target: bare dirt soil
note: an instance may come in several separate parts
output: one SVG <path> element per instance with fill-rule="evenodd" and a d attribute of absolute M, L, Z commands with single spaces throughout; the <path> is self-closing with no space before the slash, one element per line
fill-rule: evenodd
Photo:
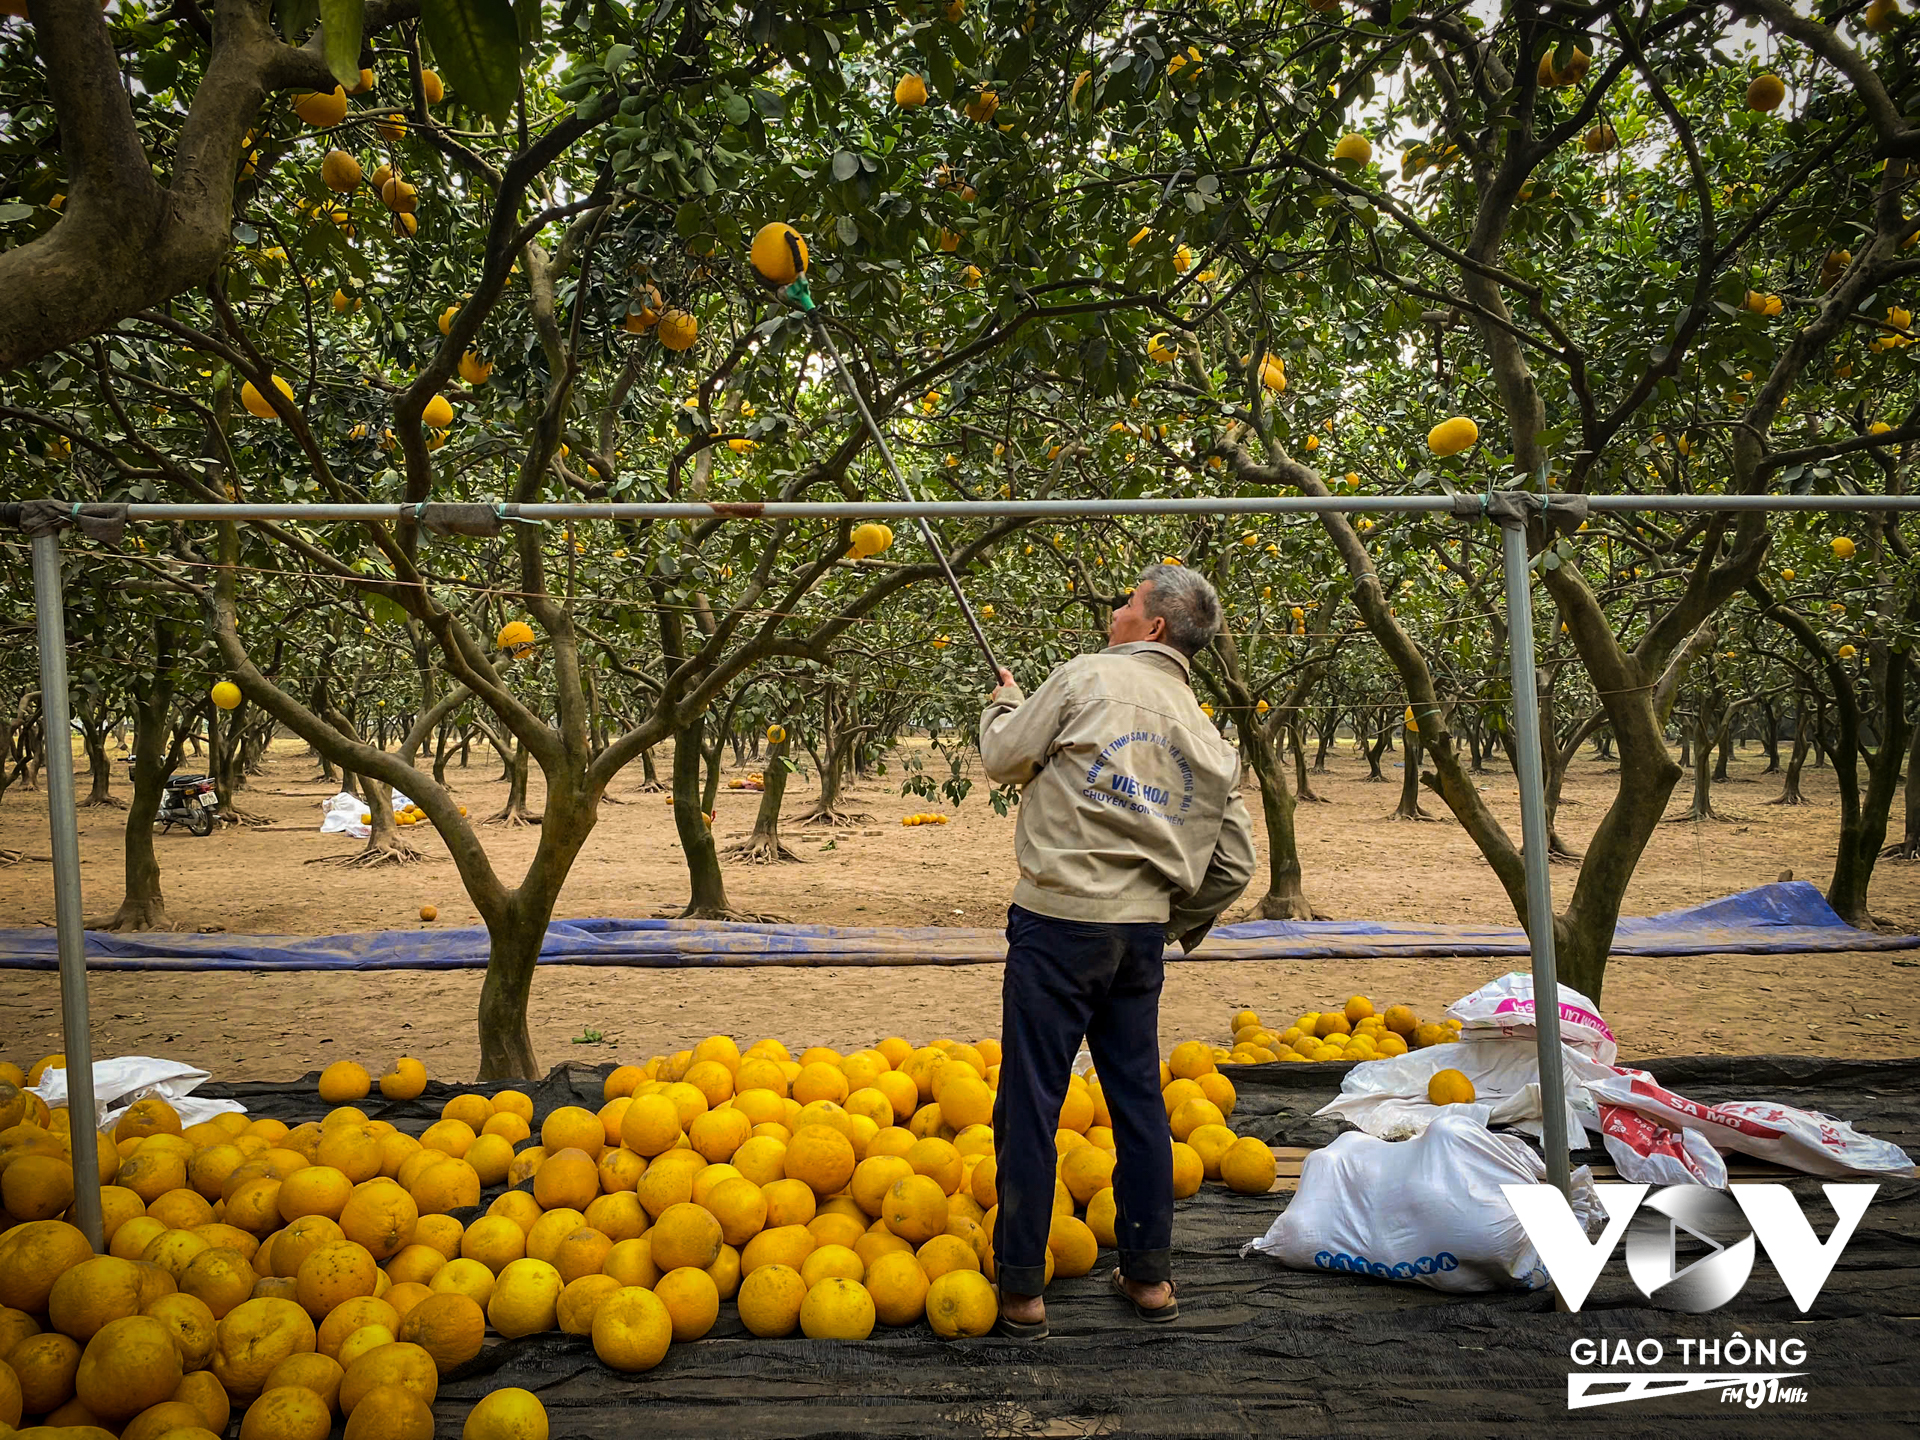
<path fill-rule="evenodd" d="M 474 1019 L 481 974 L 468 972 L 95 974 L 91 980 L 97 1054 L 154 1054 L 196 1063 L 225 1079 L 291 1078 L 341 1057 L 379 1065 L 398 1052 L 420 1056 L 436 1077 L 470 1079 L 478 1062 Z M 852 1048 L 893 1032 L 918 1040 L 998 1033 L 1000 966 L 666 971 L 543 967 L 533 986 L 530 1023 L 541 1063 L 640 1059 L 719 1031 Z M 407 869 L 356 870 L 304 862 L 357 850 L 359 841 L 318 834 L 321 802 L 332 793 L 298 743 L 284 742 L 238 800 L 273 821 L 271 828 L 224 828 L 205 840 L 176 831 L 158 839 L 170 920 L 180 929 L 305 934 L 420 928 L 419 906 L 436 905 L 439 927 L 480 923 L 436 834 L 426 825 L 405 832 L 430 858 Z M 1602 1001 L 1626 1055 L 1804 1052 L 1876 1057 L 1920 1054 L 1920 951 L 1615 960 Z M 977 791 L 946 826 L 901 827 L 901 816 L 935 807 L 900 793 L 897 765 L 847 797 L 872 823 L 831 832 L 794 825 L 816 792 L 797 781 L 788 791 L 788 836 L 805 863 L 727 869 L 733 906 L 801 922 L 859 925 L 999 925 L 1015 878 L 1012 817 L 997 817 Z M 1365 761 L 1343 746 L 1312 784 L 1330 803 L 1301 805 L 1298 824 L 1310 898 L 1327 916 L 1508 924 L 1514 919 L 1491 873 L 1452 820 L 1392 822 L 1398 783 L 1367 784 Z M 1731 782 L 1715 788 L 1725 822 L 1663 826 L 1638 869 L 1626 911 L 1642 915 L 1702 901 L 1777 879 L 1783 870 L 1824 885 L 1834 856 L 1838 809 L 1830 771 L 1808 769 L 1805 807 L 1769 806 L 1780 790 L 1757 748 L 1736 753 Z M 1513 963 L 1475 959 L 1170 964 L 1162 1012 L 1163 1039 L 1222 1038 L 1237 1007 L 1283 1017 L 1358 992 L 1429 1015 Z M 663 796 L 639 791 L 637 766 L 619 781 L 560 898 L 559 918 L 677 914 L 686 878 Z M 0 1055 L 23 1064 L 60 1046 L 58 987 L 53 974 L 0 972 Z M 80 818 L 86 914 L 109 914 L 120 898 L 122 812 L 87 808 Z M 33 860 L 0 869 L 0 927 L 52 924 L 51 869 Z M 1571 845 L 1590 834 L 1611 794 L 1610 765 L 1583 755 L 1567 780 L 1559 830 Z M 1920 932 L 1920 866 L 1882 862 L 1874 877 L 1873 910 L 1888 928 Z M 46 856 L 45 795 L 13 789 L 0 804 L 0 849 Z M 448 775 L 475 817 L 499 810 L 506 788 L 490 755 Z M 537 830 L 483 827 L 486 847 L 503 874 L 517 877 L 534 851 Z M 749 833 L 759 795 L 721 789 L 715 825 L 723 847 Z M 1517 834 L 1517 790 L 1503 765 L 1482 780 L 1502 820 Z M 1562 902 L 1575 870 L 1555 867 Z"/>

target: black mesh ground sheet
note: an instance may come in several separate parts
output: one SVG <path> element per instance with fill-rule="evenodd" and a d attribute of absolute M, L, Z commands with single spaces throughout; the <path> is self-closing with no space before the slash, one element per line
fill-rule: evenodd
<path fill-rule="evenodd" d="M 1617 1251 L 1579 1315 L 1559 1313 L 1544 1293 L 1452 1298 L 1406 1284 L 1287 1270 L 1266 1257 L 1238 1258 L 1242 1244 L 1265 1231 L 1286 1196 L 1238 1197 L 1213 1184 L 1179 1207 L 1174 1241 L 1182 1317 L 1173 1327 L 1145 1326 L 1107 1293 L 1108 1256 L 1090 1277 L 1056 1283 L 1049 1295 L 1052 1338 L 1033 1346 L 998 1340 L 940 1341 L 924 1324 L 854 1344 L 751 1338 L 728 1303 L 707 1339 L 674 1347 L 654 1372 L 626 1377 L 600 1366 L 586 1340 L 555 1335 L 495 1343 L 440 1386 L 440 1435 L 458 1437 L 465 1411 L 490 1388 L 519 1384 L 543 1397 L 556 1440 L 566 1437 L 1260 1435 L 1478 1436 L 1588 1433 L 1617 1437 L 1913 1436 L 1920 1433 L 1920 1183 L 1898 1179 L 1884 1184 L 1810 1313 L 1800 1316 L 1764 1257 L 1739 1297 L 1713 1314 L 1689 1316 L 1651 1308 L 1631 1283 Z M 1682 1057 L 1645 1064 L 1664 1084 L 1698 1100 L 1769 1098 L 1826 1112 L 1920 1154 L 1920 1060 L 1862 1061 L 1788 1057 Z M 1704 1368 L 1679 1362 L 1676 1339 L 1732 1339 L 1800 1339 L 1802 1403 L 1733 1404 L 1717 1390 L 1568 1412 L 1568 1372 L 1615 1367 L 1570 1362 L 1575 1338 L 1664 1342 L 1664 1373 Z M 1340 1065 L 1240 1067 L 1235 1127 L 1281 1145 L 1324 1145 L 1339 1128 L 1308 1117 L 1337 1092 Z M 321 1116 L 312 1075 L 296 1083 L 203 1086 L 290 1122 Z M 564 1067 L 530 1088 L 540 1117 L 561 1104 L 599 1105 L 604 1068 Z M 461 1087 L 435 1084 L 420 1100 L 371 1112 L 417 1133 Z M 1816 1180 L 1790 1182 L 1819 1236 L 1834 1223 Z M 1594 1150 L 1575 1161 L 1605 1163 Z"/>

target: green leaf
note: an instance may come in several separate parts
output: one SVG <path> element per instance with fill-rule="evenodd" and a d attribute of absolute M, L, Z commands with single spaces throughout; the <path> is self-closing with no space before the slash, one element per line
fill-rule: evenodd
<path fill-rule="evenodd" d="M 376 593 L 370 593 L 364 598 L 369 616 L 379 623 L 399 627 L 403 627 L 407 619 L 407 613 L 401 606 L 387 596 Z"/>
<path fill-rule="evenodd" d="M 359 64 L 364 16 L 364 0 L 319 0 L 324 55 L 331 73 L 348 89 L 356 89 L 359 84 Z"/>
<path fill-rule="evenodd" d="M 424 31 L 449 85 L 465 103 L 499 124 L 507 118 L 520 89 L 520 33 L 511 0 L 423 0 L 421 13 Z"/>
<path fill-rule="evenodd" d="M 278 0 L 274 12 L 284 39 L 291 45 L 298 45 L 304 40 L 319 16 L 318 0 Z"/>

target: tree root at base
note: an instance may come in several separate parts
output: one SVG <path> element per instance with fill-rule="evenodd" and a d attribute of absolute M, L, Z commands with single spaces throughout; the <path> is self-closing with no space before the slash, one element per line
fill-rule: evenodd
<path fill-rule="evenodd" d="M 1691 807 L 1676 815 L 1665 817 L 1661 823 L 1666 824 L 1677 824 L 1690 822 L 1739 823 L 1744 818 L 1733 814 L 1723 814 L 1710 805 L 1702 812 Z"/>
<path fill-rule="evenodd" d="M 678 918 L 757 924 L 788 924 L 786 917 L 770 913 L 751 912 L 719 907 L 689 907 L 680 912 Z"/>
<path fill-rule="evenodd" d="M 874 817 L 868 812 L 852 812 L 835 809 L 823 811 L 814 811 L 800 818 L 797 823 L 803 826 L 821 826 L 835 828 L 853 828 L 872 823 Z"/>
<path fill-rule="evenodd" d="M 803 857 L 782 842 L 766 837 L 752 837 L 747 840 L 725 848 L 722 853 L 727 859 L 747 864 L 805 863 Z"/>
<path fill-rule="evenodd" d="M 542 817 L 529 814 L 525 811 L 509 808 L 482 821 L 483 825 L 502 825 L 512 828 L 539 826 L 542 822 Z"/>
<path fill-rule="evenodd" d="M 421 852 L 401 842 L 396 842 L 390 846 L 369 847 L 349 855 L 341 855 L 317 857 L 303 862 L 310 865 L 317 864 L 335 865 L 345 868 L 373 868 L 385 865 L 405 865 L 424 862 L 427 857 Z"/>
<path fill-rule="evenodd" d="M 130 911 L 125 901 L 119 910 L 108 916 L 85 922 L 84 929 L 105 932 L 170 931 L 177 928 L 167 922 L 164 902 L 157 901 L 150 905 L 136 905 Z"/>
<path fill-rule="evenodd" d="M 114 795 L 108 794 L 99 796 L 91 796 L 78 802 L 77 808 L 95 807 L 122 810 L 127 809 L 127 802 Z"/>

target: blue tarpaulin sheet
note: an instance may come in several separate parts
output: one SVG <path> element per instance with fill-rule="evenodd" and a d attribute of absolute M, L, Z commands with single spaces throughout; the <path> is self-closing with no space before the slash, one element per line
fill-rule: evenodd
<path fill-rule="evenodd" d="M 1004 961 L 1006 940 L 1000 928 L 779 925 L 656 919 L 607 918 L 556 921 L 548 927 L 540 963 L 666 968 L 684 967 L 961 965 Z M 450 928 L 318 936 L 87 932 L 90 970 L 388 970 L 484 968 L 489 944 L 484 928 Z M 1770 884 L 1700 906 L 1619 921 L 1612 953 L 1638 956 L 1920 949 L 1920 936 L 1889 936 L 1847 926 L 1808 882 Z M 1204 961 L 1510 956 L 1528 954 L 1526 936 L 1517 928 L 1332 919 L 1328 921 L 1250 921 L 1218 927 L 1193 957 L 1170 951 L 1170 958 Z M 0 969 L 57 969 L 53 930 L 0 930 Z"/>

